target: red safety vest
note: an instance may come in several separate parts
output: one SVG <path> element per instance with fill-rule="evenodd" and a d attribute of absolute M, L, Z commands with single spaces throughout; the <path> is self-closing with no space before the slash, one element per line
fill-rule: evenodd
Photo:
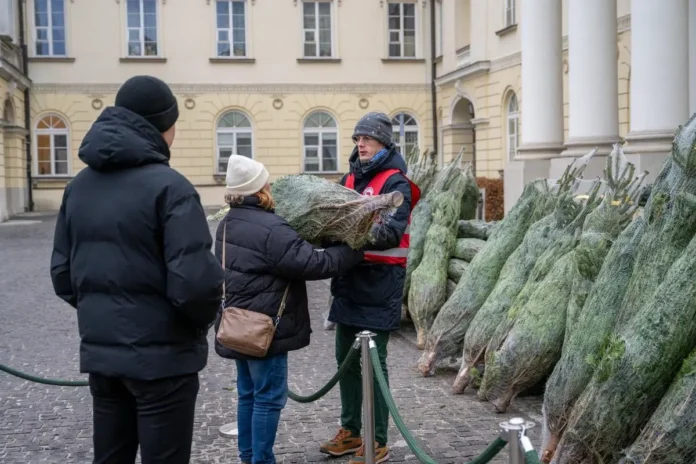
<path fill-rule="evenodd" d="M 401 239 L 399 246 L 391 249 L 378 251 L 372 250 L 365 252 L 365 261 L 375 263 L 397 265 L 406 267 L 408 251 L 410 243 L 410 233 L 411 212 L 420 199 L 421 193 L 419 187 L 404 175 L 410 184 L 411 192 L 411 201 L 407 227 Z M 393 175 L 398 173 L 403 174 L 399 169 L 389 169 L 380 172 L 373 177 L 363 191 L 362 195 L 372 196 L 381 194 L 383 188 L 387 180 Z M 345 186 L 351 189 L 355 189 L 355 177 L 352 173 L 347 176 Z"/>

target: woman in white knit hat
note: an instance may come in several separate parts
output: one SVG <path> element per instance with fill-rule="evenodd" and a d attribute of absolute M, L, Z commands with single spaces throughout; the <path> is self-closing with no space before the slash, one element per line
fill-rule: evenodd
<path fill-rule="evenodd" d="M 249 356 L 222 346 L 216 339 L 215 352 L 222 357 L 235 360 L 237 369 L 239 452 L 242 463 L 267 464 L 275 463 L 273 449 L 280 413 L 287 401 L 287 352 L 305 347 L 309 344 L 311 330 L 305 281 L 327 279 L 346 272 L 363 260 L 363 252 L 353 250 L 345 244 L 318 250 L 301 238 L 286 221 L 273 212 L 274 204 L 269 183 L 269 174 L 263 164 L 243 156 L 233 155 L 229 158 L 226 179 L 227 192 L 225 200 L 232 206 L 216 231 L 215 254 L 222 263 L 224 250 L 225 286 L 225 307 L 236 307 L 266 314 L 274 320 L 285 297 L 285 309 L 277 325 L 275 335 L 266 355 L 262 358 Z M 220 323 L 220 314 L 214 328 L 217 334 Z"/>

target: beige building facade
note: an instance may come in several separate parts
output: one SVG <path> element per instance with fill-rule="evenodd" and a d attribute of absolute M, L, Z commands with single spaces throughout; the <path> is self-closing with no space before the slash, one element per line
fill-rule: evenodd
<path fill-rule="evenodd" d="M 56 210 L 67 182 L 84 167 L 77 154 L 82 138 L 104 107 L 112 105 L 119 85 L 134 74 L 150 74 L 169 82 L 179 100 L 180 114 L 171 163 L 195 184 L 206 206 L 221 203 L 226 159 L 233 152 L 265 162 L 273 178 L 290 173 L 306 172 L 333 178 L 346 171 L 353 146 L 350 136 L 356 121 L 367 111 L 382 111 L 393 117 L 395 137 L 403 152 L 417 146 L 437 153 L 440 164 L 449 161 L 464 147 L 466 159 L 473 161 L 477 177 L 504 178 L 506 210 L 515 202 L 524 184 L 535 178 L 557 176 L 570 160 L 597 146 L 603 156 L 620 139 L 639 167 L 656 174 L 676 127 L 696 110 L 696 44 L 696 10 L 695 0 L 201 0 L 0 0 L 0 35 L 4 43 L 0 64 L 0 95 L 13 122 L 3 117 L 0 150 L 1 219 L 27 209 Z M 24 88 L 29 88 L 29 119 L 24 121 Z M 27 50 L 27 73 L 22 73 L 21 50 L 23 40 Z M 600 155 L 587 175 L 599 175 L 602 164 Z"/>
<path fill-rule="evenodd" d="M 440 25 L 437 29 L 437 119 L 445 160 L 456 153 L 462 141 L 466 142 L 468 159 L 475 159 L 478 174 L 491 177 L 495 172 L 504 177 L 505 211 L 509 210 L 527 182 L 540 177 L 558 177 L 571 160 L 597 147 L 598 152 L 586 173 L 586 178 L 601 176 L 605 157 L 616 142 L 623 141 L 625 151 L 639 170 L 647 170 L 653 180 L 670 148 L 675 129 L 696 111 L 696 0 L 444 0 L 436 5 Z"/>

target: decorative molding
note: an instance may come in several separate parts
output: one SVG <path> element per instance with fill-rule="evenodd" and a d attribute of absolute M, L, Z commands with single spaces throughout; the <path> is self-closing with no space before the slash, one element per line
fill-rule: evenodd
<path fill-rule="evenodd" d="M 500 71 L 500 70 L 519 65 L 521 65 L 521 52 L 516 52 L 497 59 L 491 62 L 490 72 Z"/>
<path fill-rule="evenodd" d="M 100 110 L 103 106 L 103 101 L 99 98 L 94 98 L 91 103 L 92 108 L 96 110 Z"/>
<path fill-rule="evenodd" d="M 195 108 L 196 104 L 195 100 L 194 99 L 189 97 L 185 99 L 184 104 L 185 108 L 191 110 Z"/>
<path fill-rule="evenodd" d="M 498 36 L 501 37 L 505 35 L 509 34 L 517 30 L 518 25 L 516 23 L 511 25 L 497 31 L 494 33 Z"/>
<path fill-rule="evenodd" d="M 446 74 L 436 79 L 436 85 L 441 86 L 462 79 L 466 79 L 489 73 L 491 66 L 491 62 L 487 60 L 477 61 Z"/>
<path fill-rule="evenodd" d="M 481 126 L 488 125 L 490 121 L 489 120 L 488 118 L 475 118 L 471 120 L 471 123 L 476 127 Z"/>
<path fill-rule="evenodd" d="M 290 84 L 169 84 L 173 91 L 178 94 L 190 93 L 194 94 L 215 93 L 267 94 L 309 94 L 322 93 L 333 94 L 337 93 L 360 94 L 369 94 L 409 92 L 417 93 L 430 91 L 430 84 Z M 33 85 L 32 90 L 37 93 L 105 94 L 116 94 L 121 84 L 75 84 L 43 83 Z"/>
<path fill-rule="evenodd" d="M 255 58 L 251 58 L 219 57 L 213 57 L 208 59 L 210 63 L 225 64 L 253 64 L 256 62 Z"/>
<path fill-rule="evenodd" d="M 414 64 L 414 63 L 418 64 L 425 63 L 427 59 L 421 58 L 382 58 L 381 62 L 386 63 L 407 63 Z"/>
<path fill-rule="evenodd" d="M 123 57 L 119 58 L 119 62 L 124 63 L 166 63 L 168 58 L 162 57 L 157 57 L 153 56 L 147 57 Z"/>
<path fill-rule="evenodd" d="M 363 110 L 368 108 L 369 106 L 369 101 L 367 98 L 363 97 L 358 101 L 358 106 Z"/>
<path fill-rule="evenodd" d="M 302 58 L 297 58 L 297 63 L 309 63 L 318 64 L 322 63 L 337 64 L 341 63 L 342 60 L 339 58 L 331 58 L 311 57 L 307 58 L 306 56 Z"/>
<path fill-rule="evenodd" d="M 75 57 L 59 56 L 32 56 L 27 58 L 27 61 L 31 63 L 71 63 L 75 62 Z"/>

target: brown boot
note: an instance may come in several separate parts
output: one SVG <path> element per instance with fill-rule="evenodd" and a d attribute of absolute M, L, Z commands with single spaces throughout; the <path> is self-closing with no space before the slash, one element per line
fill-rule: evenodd
<path fill-rule="evenodd" d="M 379 464 L 384 462 L 388 460 L 390 456 L 389 449 L 386 445 L 384 446 L 379 446 L 379 444 L 375 443 L 375 464 Z M 349 464 L 365 464 L 365 458 L 364 454 L 365 450 L 363 445 L 356 453 L 354 457 L 349 461 Z"/>
<path fill-rule="evenodd" d="M 360 437 L 353 436 L 351 432 L 345 429 L 341 428 L 333 439 L 321 445 L 320 450 L 322 453 L 337 457 L 356 452 L 359 450 L 362 444 L 362 438 Z"/>

